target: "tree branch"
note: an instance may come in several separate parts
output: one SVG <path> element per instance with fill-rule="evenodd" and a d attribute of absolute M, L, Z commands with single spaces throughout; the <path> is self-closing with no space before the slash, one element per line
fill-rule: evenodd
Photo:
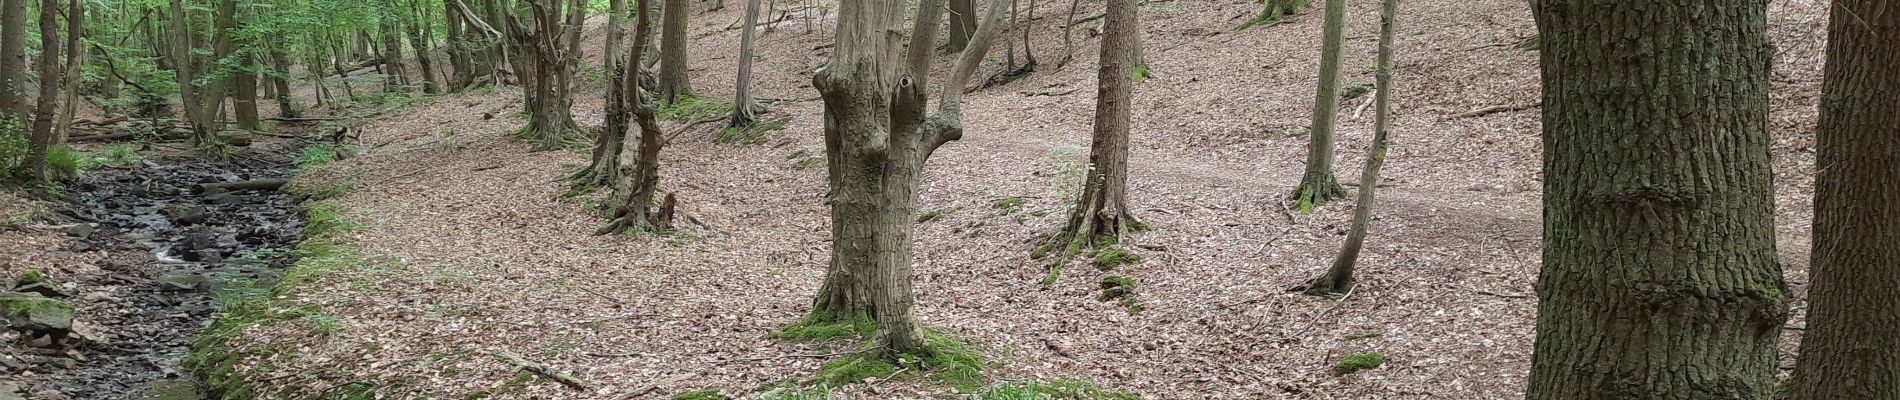
<path fill-rule="evenodd" d="M 961 108 L 962 88 L 983 60 L 996 35 L 996 27 L 1004 8 L 1004 0 L 992 0 L 986 14 L 970 42 L 958 59 L 945 83 L 937 112 L 929 117 L 922 127 L 924 138 L 922 156 L 916 162 L 923 163 L 939 147 L 947 142 L 960 139 L 963 133 L 960 116 Z"/>

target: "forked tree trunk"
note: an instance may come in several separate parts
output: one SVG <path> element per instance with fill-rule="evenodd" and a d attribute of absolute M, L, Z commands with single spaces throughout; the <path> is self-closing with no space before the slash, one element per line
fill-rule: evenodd
<path fill-rule="evenodd" d="M 1361 186 L 1355 207 L 1353 224 L 1342 249 L 1327 272 L 1307 284 L 1304 289 L 1307 295 L 1323 296 L 1344 295 L 1354 286 L 1354 273 L 1356 262 L 1369 228 L 1379 173 L 1386 158 L 1391 111 L 1390 97 L 1392 57 L 1398 0 L 1384 0 L 1381 16 L 1380 34 L 1376 67 L 1375 120 L 1374 135 L 1366 164 L 1360 178 Z"/>
<path fill-rule="evenodd" d="M 423 14 L 416 3 L 411 3 L 410 11 L 402 22 L 407 27 L 405 31 L 416 58 L 422 80 L 423 92 L 429 94 L 436 94 L 441 92 L 436 82 L 434 61 L 430 49 L 429 41 L 432 36 L 427 27 L 430 23 L 422 18 L 427 14 Z"/>
<path fill-rule="evenodd" d="M 825 105 L 825 133 L 834 253 L 825 284 L 807 321 L 835 320 L 868 314 L 878 326 L 871 346 L 875 356 L 893 359 L 904 354 L 926 353 L 921 326 L 913 313 L 912 240 L 913 215 L 918 194 L 917 181 L 927 158 L 941 145 L 961 137 L 961 90 L 995 35 L 994 26 L 1003 8 L 995 4 L 943 87 L 942 103 L 934 114 L 927 111 L 924 91 L 928 86 L 928 61 L 941 15 L 942 0 L 927 0 L 922 3 L 910 45 L 911 57 L 899 58 L 904 48 L 890 32 L 902 32 L 904 2 L 897 0 L 871 0 L 840 3 L 837 43 L 826 66 L 812 77 Z"/>
<path fill-rule="evenodd" d="M 692 95 L 690 83 L 686 49 L 688 16 L 691 11 L 691 3 L 687 0 L 666 0 L 663 9 L 660 58 L 660 68 L 657 85 L 661 102 L 667 105 L 673 105 L 684 96 Z"/>
<path fill-rule="evenodd" d="M 650 231 L 670 229 L 676 200 L 672 194 L 668 194 L 665 201 L 656 209 L 651 206 L 658 187 L 658 158 L 664 143 L 657 119 L 657 111 L 650 100 L 645 99 L 639 86 L 638 61 L 646 49 L 636 44 L 618 74 L 613 90 L 625 97 L 618 103 L 610 102 L 610 107 L 619 107 L 610 118 L 619 119 L 624 127 L 627 113 L 631 112 L 640 129 L 636 158 L 627 170 L 619 171 L 619 180 L 615 185 L 615 193 L 608 212 L 609 224 L 597 230 L 596 235 L 632 231 Z M 638 0 L 636 4 L 639 12 L 635 20 L 635 44 L 652 35 L 650 0 Z"/>
<path fill-rule="evenodd" d="M 1127 168 L 1132 94 L 1139 65 L 1138 56 L 1142 33 L 1137 0 L 1107 0 L 1097 80 L 1098 88 L 1089 166 L 1081 193 L 1071 210 L 1067 225 L 1043 245 L 1061 252 L 1060 257 L 1065 260 L 1074 255 L 1074 250 L 1116 243 L 1123 234 L 1141 229 L 1142 225 L 1132 214 L 1127 204 Z"/>
<path fill-rule="evenodd" d="M 25 7 L 27 0 L 4 0 L 0 5 L 0 118 L 11 118 L 25 127 L 30 115 L 25 99 L 24 86 L 27 69 L 25 65 L 25 45 L 26 11 Z"/>
<path fill-rule="evenodd" d="M 744 127 L 753 124 L 757 114 L 765 110 L 752 97 L 750 93 L 751 72 L 753 63 L 754 53 L 756 23 L 760 0 L 747 0 L 743 23 L 741 45 L 733 111 L 728 126 L 733 127 Z"/>
<path fill-rule="evenodd" d="M 385 68 L 385 92 L 408 91 L 402 87 L 407 76 L 406 66 L 403 62 L 402 47 L 400 39 L 400 23 L 393 2 L 387 3 L 389 10 L 380 19 L 379 30 L 382 64 Z"/>
<path fill-rule="evenodd" d="M 1900 143 L 1900 115 L 1894 108 L 1900 101 L 1900 75 L 1893 69 L 1900 64 L 1900 3 L 1878 0 L 1835 0 L 1832 5 L 1819 125 L 1816 131 L 1817 171 L 1809 310 L 1790 393 L 1790 400 L 1867 400 L 1900 398 L 1900 327 L 1900 200 L 1893 195 L 1900 186 L 1900 170 L 1895 170 Z"/>
<path fill-rule="evenodd" d="M 1344 190 L 1337 182 L 1332 170 L 1334 155 L 1334 134 L 1340 97 L 1339 86 L 1346 17 L 1346 0 L 1326 0 L 1320 71 L 1310 133 L 1305 171 L 1302 176 L 1302 180 L 1290 196 L 1302 211 L 1308 211 L 1312 208 L 1345 196 Z"/>
<path fill-rule="evenodd" d="M 577 6 L 569 6 L 562 0 L 536 0 L 528 2 L 530 15 L 525 20 L 511 11 L 508 12 L 509 32 L 518 51 L 519 64 L 528 71 L 522 77 L 524 88 L 524 104 L 529 112 L 529 123 L 517 132 L 516 137 L 534 142 L 533 150 L 550 150 L 564 147 L 580 138 L 583 133 L 572 118 L 570 89 L 574 65 L 578 58 L 568 31 L 578 29 L 580 25 L 571 20 L 582 14 L 585 10 Z"/>
<path fill-rule="evenodd" d="M 1766 0 L 1732 1 L 1715 8 L 1697 1 L 1637 0 L 1614 3 L 1539 1 L 1534 13 L 1546 47 L 1541 54 L 1544 121 L 1544 247 L 1539 281 L 1536 339 L 1526 398 L 1532 400 L 1611 399 L 1772 399 L 1777 385 L 1777 347 L 1789 300 L 1777 258 L 1768 118 L 1771 49 L 1766 38 Z"/>
<path fill-rule="evenodd" d="M 40 0 L 39 22 L 42 56 L 37 59 L 37 72 L 39 76 L 46 77 L 39 86 L 38 100 L 35 105 L 34 119 L 29 138 L 29 156 L 24 164 L 28 176 L 38 180 L 47 179 L 45 172 L 46 157 L 53 138 L 52 126 L 55 122 L 58 85 L 49 78 L 60 76 L 60 65 L 57 56 L 60 52 L 59 32 L 57 18 L 60 8 L 57 0 Z"/>

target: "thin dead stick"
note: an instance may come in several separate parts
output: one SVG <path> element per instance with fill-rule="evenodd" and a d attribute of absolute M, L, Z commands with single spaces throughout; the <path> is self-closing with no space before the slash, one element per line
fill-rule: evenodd
<path fill-rule="evenodd" d="M 1473 292 L 1479 294 L 1492 296 L 1505 298 L 1526 299 L 1536 298 L 1532 295 L 1516 294 L 1500 293 L 1477 289 L 1469 289 Z"/>
<path fill-rule="evenodd" d="M 585 382 L 577 378 L 555 370 L 547 365 L 528 360 L 518 354 L 504 351 L 494 354 L 503 360 L 520 368 L 556 381 L 574 389 L 586 391 L 591 390 L 591 386 Z"/>
<path fill-rule="evenodd" d="M 1541 107 L 1541 102 L 1524 105 L 1518 105 L 1514 106 L 1506 105 L 1495 105 L 1449 116 L 1447 119 L 1455 119 L 1477 117 L 1496 113 L 1520 111 Z"/>

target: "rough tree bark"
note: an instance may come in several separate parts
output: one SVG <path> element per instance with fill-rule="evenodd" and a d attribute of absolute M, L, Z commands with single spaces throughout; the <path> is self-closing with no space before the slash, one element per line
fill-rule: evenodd
<path fill-rule="evenodd" d="M 735 84 L 736 90 L 733 111 L 729 121 L 728 127 L 742 127 L 749 126 L 755 122 L 756 115 L 765 111 L 763 106 L 759 105 L 750 94 L 751 71 L 754 57 L 755 35 L 755 28 L 760 0 L 747 0 L 743 23 L 739 65 Z"/>
<path fill-rule="evenodd" d="M 961 90 L 995 36 L 994 27 L 1003 7 L 994 5 L 944 84 L 940 104 L 934 113 L 927 112 L 925 91 L 928 86 L 928 54 L 935 42 L 943 0 L 927 0 L 922 3 L 910 44 L 910 64 L 899 61 L 903 47 L 899 42 L 905 4 L 902 0 L 871 0 L 840 3 L 836 44 L 826 66 L 812 77 L 825 105 L 825 137 L 834 255 L 808 321 L 838 321 L 867 315 L 875 320 L 877 329 L 873 339 L 874 355 L 887 358 L 932 351 L 924 346 L 921 327 L 912 311 L 912 232 L 918 180 L 926 160 L 940 145 L 961 138 Z"/>
<path fill-rule="evenodd" d="M 410 9 L 401 23 L 406 27 L 405 33 L 416 58 L 422 79 L 422 87 L 425 94 L 437 94 L 442 92 L 436 82 L 434 61 L 431 54 L 429 41 L 433 36 L 428 28 L 430 23 L 423 18 L 425 15 L 419 7 L 419 3 L 411 3 Z"/>
<path fill-rule="evenodd" d="M 406 92 L 403 83 L 407 76 L 406 66 L 403 62 L 400 21 L 394 2 L 390 1 L 385 3 L 386 8 L 379 21 L 378 36 L 382 53 L 379 55 L 383 61 L 381 65 L 386 66 L 384 92 Z"/>
<path fill-rule="evenodd" d="M 669 193 L 657 209 L 651 206 L 658 187 L 658 158 L 664 144 L 657 118 L 657 110 L 645 96 L 639 86 L 639 61 L 646 49 L 638 44 L 652 35 L 650 0 L 637 0 L 636 6 L 639 10 L 635 22 L 635 45 L 631 48 L 629 56 L 620 66 L 610 93 L 620 97 L 609 101 L 609 121 L 624 136 L 629 112 L 639 126 L 640 134 L 634 162 L 616 173 L 619 179 L 615 184 L 615 194 L 607 212 L 610 222 L 595 232 L 601 234 L 631 231 L 648 231 L 670 229 L 676 197 Z"/>
<path fill-rule="evenodd" d="M 1320 71 L 1310 133 L 1305 171 L 1299 184 L 1289 196 L 1303 212 L 1345 195 L 1344 190 L 1337 182 L 1332 169 L 1334 157 L 1334 135 L 1340 98 L 1339 87 L 1342 54 L 1344 45 L 1344 27 L 1346 23 L 1346 0 L 1325 0 L 1325 20 L 1323 26 L 1323 45 L 1320 63 Z"/>
<path fill-rule="evenodd" d="M 687 32 L 688 15 L 691 11 L 691 3 L 687 0 L 664 0 L 660 46 L 660 65 L 657 85 L 661 101 L 667 105 L 673 105 L 684 96 L 692 95 L 692 89 L 690 84 L 686 46 L 688 41 Z"/>
<path fill-rule="evenodd" d="M 1733 1 L 1719 7 L 1683 0 L 1587 1 L 1538 1 L 1533 13 L 1546 46 L 1541 54 L 1544 119 L 1544 241 L 1535 346 L 1526 399 L 1771 399 L 1776 385 L 1776 353 L 1788 300 L 1776 254 L 1773 191 L 1767 124 L 1770 50 L 1766 37 L 1766 0 Z"/>
<path fill-rule="evenodd" d="M 1790 400 L 1871 400 L 1900 398 L 1900 332 L 1893 327 L 1900 326 L 1900 200 L 1893 196 L 1900 187 L 1900 149 L 1900 113 L 1895 112 L 1900 100 L 1900 75 L 1893 69 L 1900 64 L 1900 3 L 1878 0 L 1835 0 L 1832 5 L 1819 125 L 1816 131 L 1817 169 L 1809 312 L 1790 392 Z"/>
<path fill-rule="evenodd" d="M 1343 295 L 1349 291 L 1355 283 L 1354 272 L 1356 262 L 1369 228 L 1379 173 L 1386 158 L 1391 114 L 1390 94 L 1394 36 L 1396 25 L 1398 0 L 1384 0 L 1381 14 L 1380 33 L 1376 66 L 1375 120 L 1374 135 L 1366 164 L 1360 178 L 1361 184 L 1354 212 L 1353 224 L 1342 249 L 1327 272 L 1306 284 L 1303 289 L 1307 295 L 1323 296 Z"/>
<path fill-rule="evenodd" d="M 605 95 L 605 120 L 602 131 L 596 136 L 589 166 L 566 177 L 571 183 L 568 195 L 590 193 L 597 188 L 614 184 L 619 181 L 620 159 L 631 111 L 626 105 L 626 94 L 621 84 L 625 66 L 618 52 L 624 32 L 622 21 L 627 12 L 626 0 L 610 0 L 610 13 L 603 53 L 603 69 L 614 76 Z"/>
<path fill-rule="evenodd" d="M 211 88 L 217 86 L 215 83 L 200 87 L 196 83 L 197 64 L 191 54 L 193 39 L 189 27 L 187 14 L 181 0 L 170 0 L 172 56 L 180 93 L 182 108 L 192 132 L 190 143 L 202 149 L 216 148 L 220 143 L 216 134 L 213 119 L 214 113 L 208 113 L 204 104 L 211 103 L 206 97 L 220 99 L 215 103 L 222 104 L 221 95 L 213 95 Z"/>
<path fill-rule="evenodd" d="M 257 104 L 257 78 L 255 74 L 247 71 L 233 71 L 228 79 L 232 81 L 233 89 L 232 102 L 236 122 L 239 129 L 254 130 L 262 130 Z M 250 57 L 245 57 L 243 62 L 245 63 L 244 68 L 256 68 Z"/>
<path fill-rule="evenodd" d="M 25 62 L 25 38 L 26 16 L 25 5 L 27 0 L 5 0 L 0 5 L 0 117 L 11 117 L 24 126 L 29 117 L 29 110 L 26 106 L 24 87 L 26 69 Z"/>
<path fill-rule="evenodd" d="M 1123 234 L 1141 229 L 1142 225 L 1132 214 L 1127 201 L 1127 169 L 1132 93 L 1137 80 L 1142 31 L 1137 0 L 1107 0 L 1097 80 L 1098 86 L 1092 143 L 1088 169 L 1081 193 L 1073 206 L 1064 229 L 1053 236 L 1043 246 L 1061 252 L 1060 257 L 1065 260 L 1079 250 L 1118 242 Z"/>
<path fill-rule="evenodd" d="M 1236 28 L 1236 30 L 1242 30 L 1256 26 L 1272 26 L 1284 21 L 1286 17 L 1294 15 L 1310 7 L 1310 0 L 1266 0 L 1262 2 L 1263 6 L 1262 11 Z"/>
<path fill-rule="evenodd" d="M 39 89 L 29 141 L 30 152 L 26 161 L 22 164 L 26 169 L 26 175 L 36 180 L 43 180 L 47 178 L 45 171 L 45 160 L 53 138 L 52 126 L 56 121 L 55 117 L 58 85 L 44 78 Z M 39 22 L 42 56 L 37 59 L 37 73 L 42 77 L 60 77 L 60 65 L 57 55 L 61 53 L 57 18 L 60 9 L 58 0 L 40 0 Z"/>
<path fill-rule="evenodd" d="M 574 67 L 579 58 L 578 49 L 567 31 L 582 26 L 574 20 L 585 12 L 579 4 L 569 5 L 563 0 L 534 0 L 525 2 L 530 8 L 527 21 L 509 9 L 507 13 L 510 34 L 519 52 L 517 56 L 525 70 L 521 77 L 525 93 L 524 102 L 530 117 L 529 123 L 517 132 L 516 137 L 534 142 L 534 150 L 549 150 L 561 148 L 581 137 L 583 133 L 571 115 L 571 85 Z"/>

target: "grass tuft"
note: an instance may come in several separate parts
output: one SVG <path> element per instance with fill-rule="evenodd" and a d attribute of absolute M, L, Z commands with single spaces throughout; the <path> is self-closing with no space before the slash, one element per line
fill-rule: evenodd
<path fill-rule="evenodd" d="M 771 336 L 778 339 L 800 341 L 825 342 L 834 340 L 867 337 L 875 330 L 875 322 L 868 314 L 860 313 L 848 320 L 839 321 L 817 318 L 816 315 L 808 316 L 799 322 L 775 332 Z"/>
<path fill-rule="evenodd" d="M 1073 379 L 1054 379 L 1045 381 L 1038 380 L 1004 383 L 986 388 L 972 396 L 976 400 L 1033 400 L 1056 399 L 1091 400 L 1140 400 L 1141 397 L 1127 391 L 1112 391 L 1101 388 L 1093 382 Z"/>
<path fill-rule="evenodd" d="M 1334 367 L 1334 372 L 1339 375 L 1345 375 L 1354 373 L 1360 371 L 1379 367 L 1384 361 L 1383 356 L 1377 352 L 1370 351 L 1351 354 L 1345 357 Z"/>
<path fill-rule="evenodd" d="M 784 129 L 791 118 L 784 118 L 769 121 L 757 122 L 744 127 L 729 127 L 723 128 L 715 139 L 715 143 L 730 144 L 761 145 L 766 143 L 766 133 Z"/>
<path fill-rule="evenodd" d="M 657 111 L 657 119 L 679 122 L 690 122 L 702 120 L 731 112 L 731 104 L 715 99 L 694 94 L 684 94 L 672 104 L 660 106 Z"/>

